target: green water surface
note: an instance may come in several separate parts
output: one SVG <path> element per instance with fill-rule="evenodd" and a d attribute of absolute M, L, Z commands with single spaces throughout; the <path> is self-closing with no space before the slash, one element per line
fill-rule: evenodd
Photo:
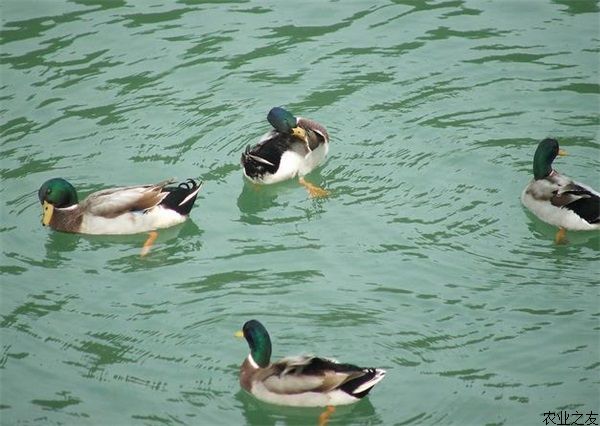
<path fill-rule="evenodd" d="M 316 425 L 321 410 L 278 407 L 259 402 L 239 389 L 238 369 L 249 348 L 232 334 L 249 318 L 260 319 L 272 334 L 274 358 L 308 352 L 387 371 L 387 376 L 362 402 L 335 411 L 328 425 L 542 425 L 545 412 L 600 412 L 600 238 L 598 233 L 570 233 L 567 246 L 553 244 L 554 230 L 524 210 L 518 196 L 531 177 L 531 160 L 538 140 L 553 135 L 570 154 L 555 161 L 558 171 L 600 188 L 600 18 L 597 1 L 253 1 L 5 0 L 1 2 L 1 133 L 0 309 L 0 422 L 4 425 Z M 157 182 L 170 177 L 203 179 L 205 184 L 188 223 L 163 232 L 147 258 L 138 256 L 146 235 L 111 237 L 61 234 L 42 227 L 37 188 L 56 175 L 70 180 L 82 195 L 110 186 Z M 265 114 L 276 104 L 325 124 L 332 139 L 329 160 L 307 178 L 332 192 L 328 199 L 311 199 L 295 181 L 258 189 L 243 181 L 239 154 L 269 129 Z"/>

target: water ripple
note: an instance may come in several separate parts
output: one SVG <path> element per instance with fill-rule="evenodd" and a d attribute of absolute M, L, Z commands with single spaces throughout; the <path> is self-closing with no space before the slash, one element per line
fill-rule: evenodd
<path fill-rule="evenodd" d="M 342 424 L 507 424 L 540 422 L 539 413 L 551 409 L 590 410 L 599 395 L 590 374 L 598 371 L 597 263 L 600 235 L 570 232 L 568 246 L 553 245 L 554 230 L 523 209 L 518 196 L 531 176 L 531 161 L 536 142 L 547 136 L 556 136 L 572 155 L 561 160 L 559 170 L 592 184 L 598 167 L 597 66 L 597 3 L 561 1 L 497 5 L 461 0 L 432 3 L 400 0 L 379 5 L 311 3 L 299 7 L 242 1 L 216 2 L 181 0 L 175 6 L 160 2 L 128 8 L 126 2 L 75 1 L 61 4 L 9 2 L 3 3 L 1 108 L 2 164 L 2 317 L 2 416 L 6 423 L 98 423 L 208 423 L 215 424 L 316 423 L 320 411 L 265 406 L 238 389 L 237 372 L 248 346 L 231 335 L 250 317 L 264 321 L 272 335 L 274 356 L 309 352 L 388 370 L 386 378 L 362 403 L 337 409 L 330 422 Z M 170 176 L 202 178 L 206 184 L 187 224 L 163 232 L 146 258 L 138 256 L 146 235 L 113 237 L 60 234 L 42 227 L 36 191 L 44 180 L 59 175 L 73 181 L 81 195 L 109 186 L 158 181 Z M 242 179 L 239 154 L 269 129 L 265 114 L 276 104 L 323 123 L 331 134 L 331 152 L 325 164 L 306 178 L 332 192 L 327 199 L 314 200 L 294 181 L 259 189 Z M 395 395 L 405 389 L 401 409 Z"/>

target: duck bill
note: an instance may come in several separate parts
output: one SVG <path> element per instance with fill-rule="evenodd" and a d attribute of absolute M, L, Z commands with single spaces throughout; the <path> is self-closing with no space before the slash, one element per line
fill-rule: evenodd
<path fill-rule="evenodd" d="M 296 127 L 292 128 L 292 135 L 299 139 L 303 141 L 307 141 L 307 137 L 306 132 L 303 128 L 299 127 Z"/>
<path fill-rule="evenodd" d="M 243 338 L 244 336 L 243 331 L 239 330 L 234 333 L 234 336 L 238 338 Z"/>
<path fill-rule="evenodd" d="M 54 206 L 46 201 L 44 201 L 43 206 L 43 214 L 42 223 L 44 226 L 48 226 L 52 218 L 53 212 L 54 210 Z"/>
<path fill-rule="evenodd" d="M 561 156 L 566 156 L 568 155 L 567 151 L 563 150 L 564 149 L 559 149 L 558 155 Z"/>

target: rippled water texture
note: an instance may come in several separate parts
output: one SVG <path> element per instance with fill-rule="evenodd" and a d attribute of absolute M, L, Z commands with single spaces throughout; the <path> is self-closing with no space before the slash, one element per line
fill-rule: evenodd
<path fill-rule="evenodd" d="M 275 357 L 309 352 L 388 370 L 386 378 L 361 403 L 335 411 L 329 425 L 375 424 L 540 425 L 545 411 L 600 412 L 599 233 L 571 233 L 568 246 L 553 245 L 554 229 L 523 210 L 518 197 L 531 176 L 531 160 L 538 140 L 553 135 L 570 154 L 555 161 L 557 170 L 599 188 L 599 14 L 597 1 L 395 1 L 220 2 L 4 0 L 1 5 L 1 157 L 1 424 L 277 425 L 316 424 L 320 410 L 280 408 L 261 403 L 240 391 L 236 371 L 249 349 L 232 335 L 249 318 L 259 318 L 271 332 Z M 156 182 L 172 176 L 202 178 L 206 184 L 187 223 L 162 233 L 147 258 L 138 256 L 145 236 L 93 237 L 62 234 L 43 228 L 36 192 L 42 182 L 57 175 L 69 179 L 83 195 L 108 186 Z M 267 130 L 266 113 L 274 105 L 287 105 L 293 112 L 326 124 L 332 139 L 329 160 L 307 178 L 332 192 L 328 199 L 312 200 L 295 181 L 258 190 L 243 181 L 238 156 Z"/>

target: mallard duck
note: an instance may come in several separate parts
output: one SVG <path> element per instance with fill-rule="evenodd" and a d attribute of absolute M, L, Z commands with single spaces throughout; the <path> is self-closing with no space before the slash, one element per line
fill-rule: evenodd
<path fill-rule="evenodd" d="M 280 405 L 313 407 L 351 404 L 366 396 L 375 385 L 384 378 L 385 370 L 377 368 L 364 368 L 349 364 L 342 364 L 330 359 L 312 356 L 300 356 L 284 358 L 274 363 L 270 363 L 271 351 L 271 343 L 269 335 L 264 326 L 257 320 L 250 320 L 244 324 L 242 333 L 250 348 L 250 352 L 241 366 L 239 379 L 242 388 L 262 401 Z"/>
<path fill-rule="evenodd" d="M 329 195 L 326 191 L 306 181 L 304 177 L 323 162 L 329 150 L 329 137 L 326 129 L 320 124 L 314 121 L 299 117 L 280 107 L 273 107 L 266 118 L 274 128 L 264 135 L 254 147 L 247 146 L 241 157 L 244 175 L 251 181 L 258 184 L 271 184 L 298 177 L 301 184 L 306 187 L 311 196 L 317 197 Z"/>
<path fill-rule="evenodd" d="M 533 164 L 534 179 L 526 186 L 521 197 L 522 203 L 541 220 L 559 228 L 555 238 L 556 243 L 561 243 L 565 241 L 566 230 L 595 230 L 600 229 L 600 194 L 588 186 L 575 182 L 569 178 L 560 174 L 552 168 L 552 164 L 557 155 L 567 155 L 564 151 L 560 149 L 557 140 L 548 138 L 540 142 L 534 155 Z"/>
<path fill-rule="evenodd" d="M 61 178 L 54 178 L 45 182 L 38 191 L 38 197 L 43 206 L 43 226 L 49 226 L 58 231 L 87 234 L 134 234 L 172 226 L 184 222 L 192 208 L 201 186 L 191 179 L 172 187 L 167 186 L 172 180 L 165 181 L 154 185 L 146 185 L 112 188 L 92 193 L 79 204 L 76 189 L 67 181 Z"/>

